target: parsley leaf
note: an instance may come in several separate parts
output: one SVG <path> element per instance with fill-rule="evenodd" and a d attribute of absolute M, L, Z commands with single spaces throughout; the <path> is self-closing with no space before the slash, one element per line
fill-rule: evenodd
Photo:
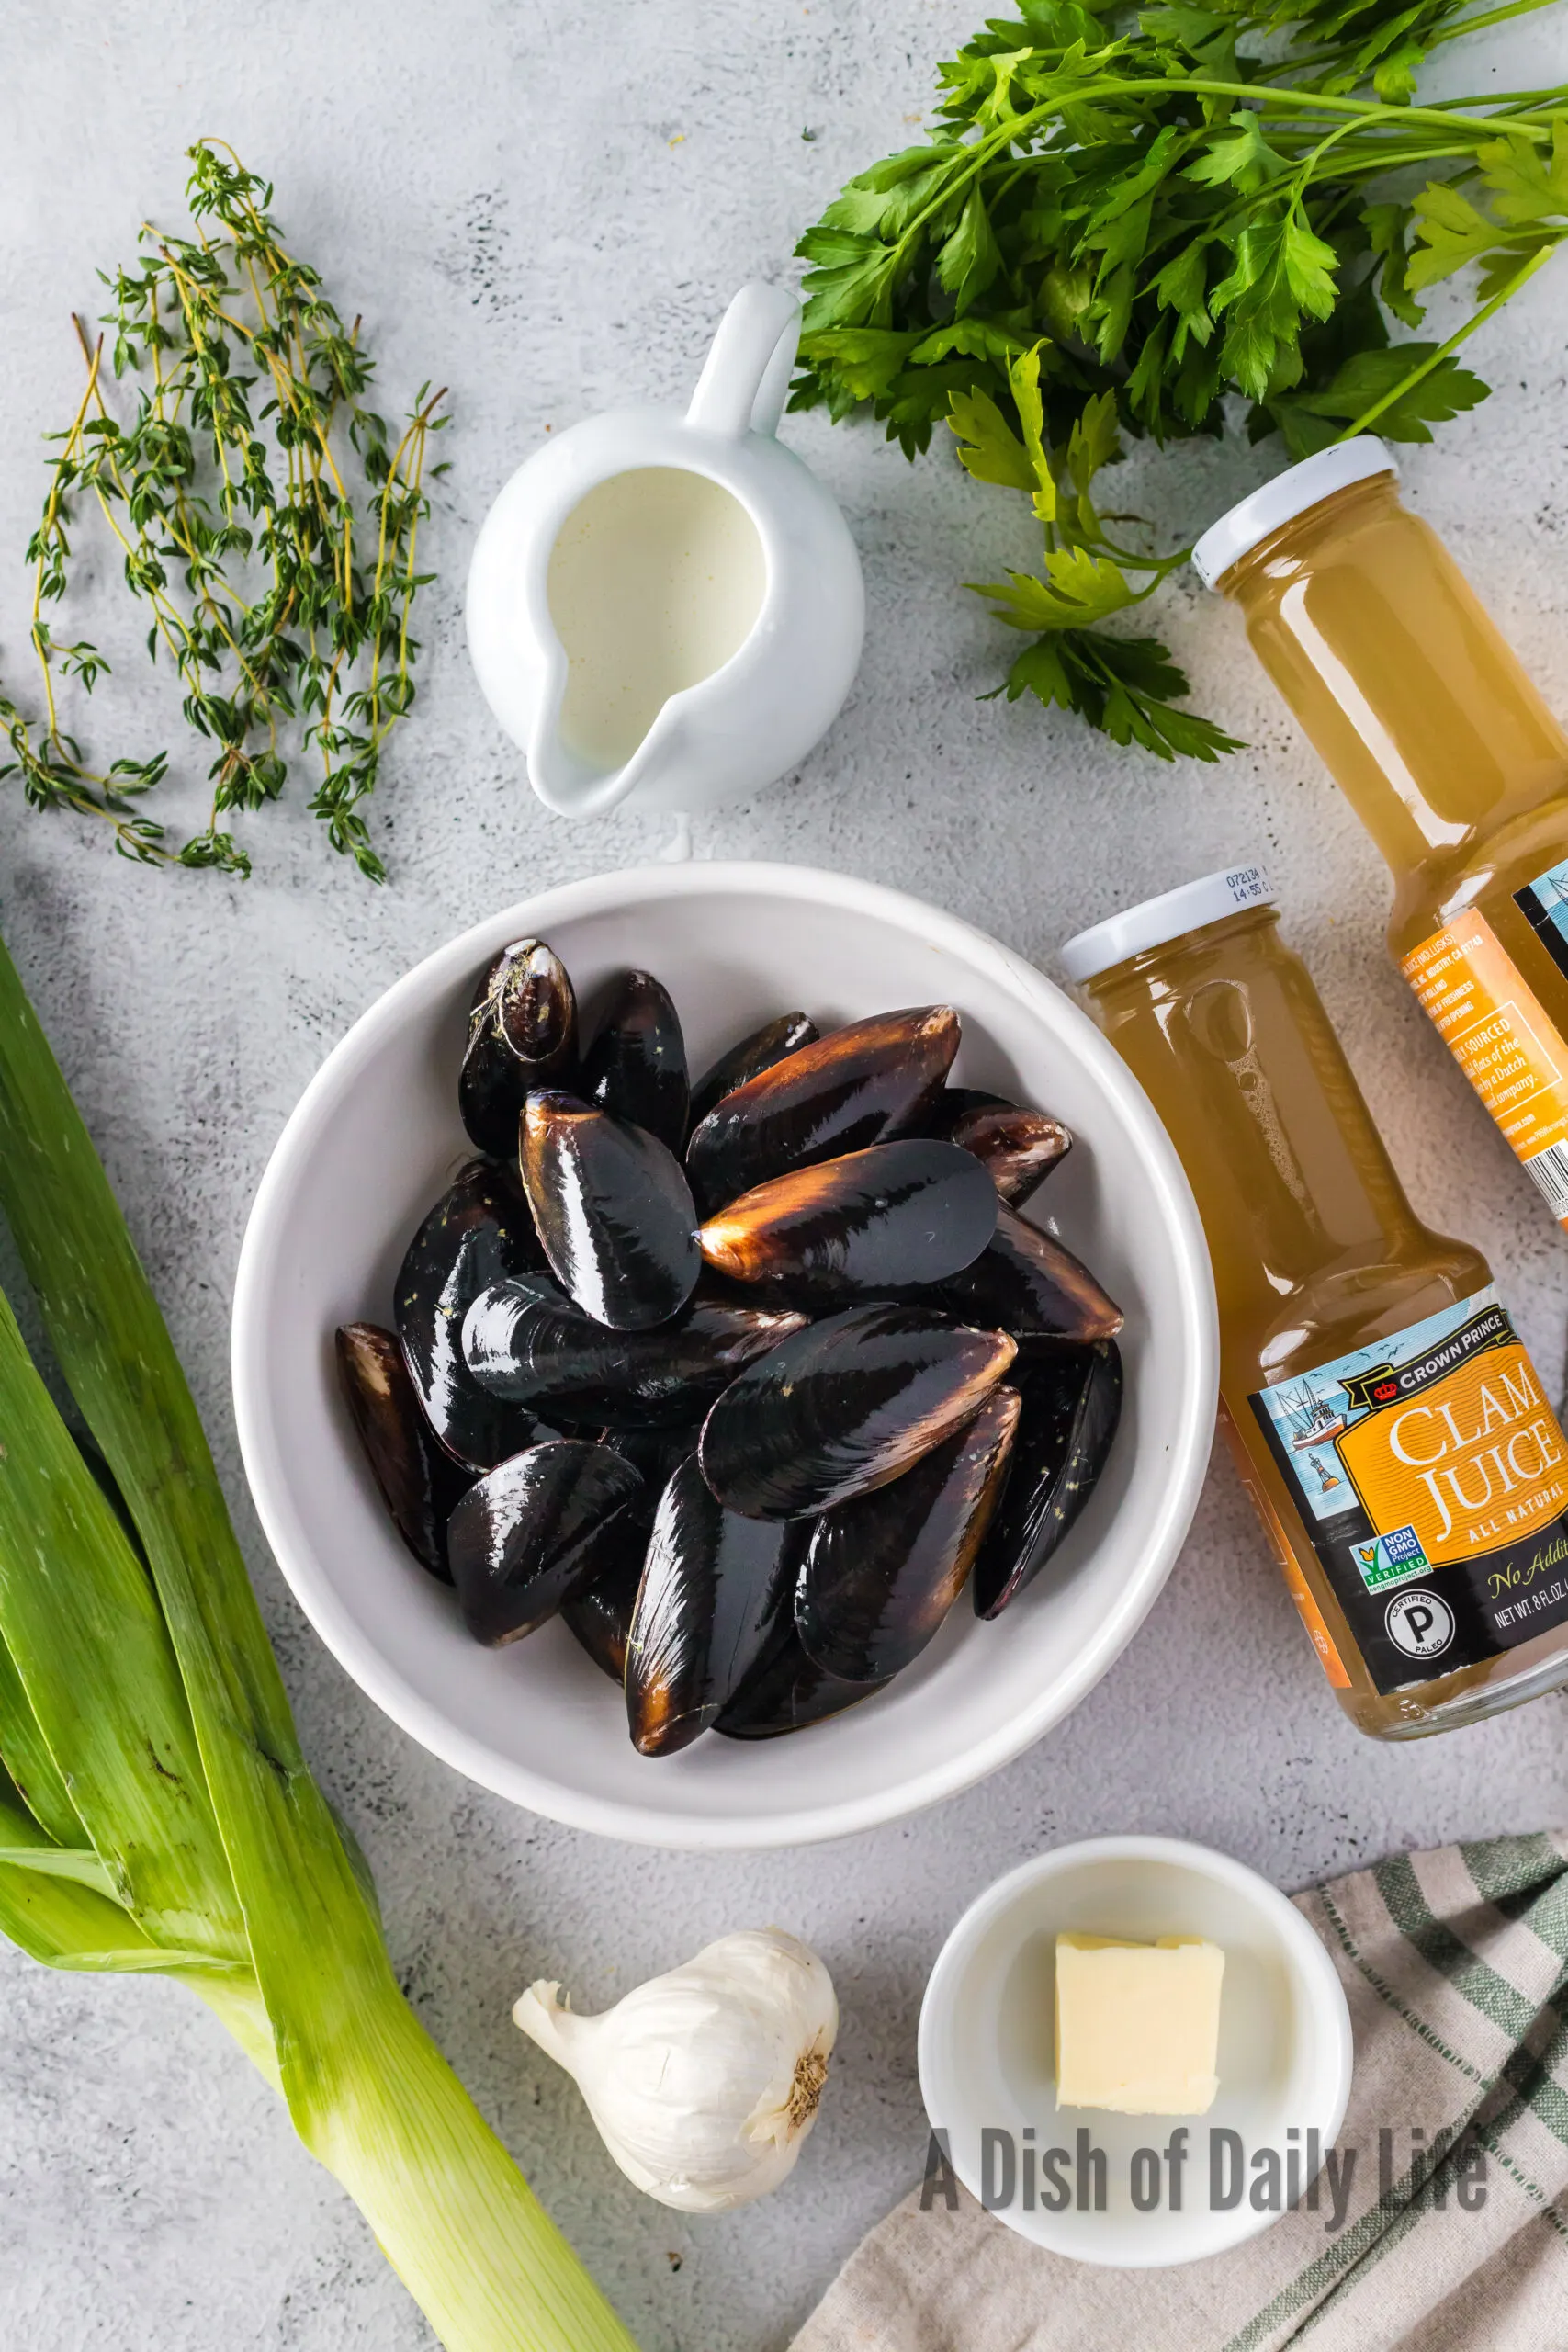
<path fill-rule="evenodd" d="M 1441 347 L 1432 343 L 1413 342 L 1356 354 L 1345 363 L 1325 390 L 1303 395 L 1289 395 L 1271 404 L 1292 457 L 1305 457 L 1337 438 L 1344 428 L 1354 424 L 1392 390 L 1399 395 L 1378 413 L 1375 429 L 1384 438 L 1407 442 L 1430 442 L 1432 424 L 1445 423 L 1490 396 L 1487 386 L 1451 357 L 1441 359 L 1427 372 L 1406 383 Z"/>
<path fill-rule="evenodd" d="M 960 442 L 959 458 L 965 470 L 976 480 L 1035 493 L 1038 485 L 1033 464 L 1025 447 L 1005 419 L 996 402 L 984 390 L 955 391 L 951 400 L 950 423 Z"/>
<path fill-rule="evenodd" d="M 1217 727 L 1172 709 L 1186 688 L 1153 639 L 1109 636 L 1099 622 L 1155 595 L 1186 551 L 1154 552 L 1142 527 L 1126 545 L 1094 507 L 1092 485 L 1130 433 L 1165 448 L 1226 430 L 1225 402 L 1241 395 L 1252 439 L 1280 435 L 1287 458 L 1310 453 L 1366 422 L 1393 439 L 1420 440 L 1486 395 L 1455 349 L 1568 234 L 1568 87 L 1438 110 L 1412 104 L 1424 59 L 1466 23 L 1467 0 L 1170 0 L 1138 10 L 1113 0 L 1018 0 L 936 67 L 936 123 L 929 137 L 852 178 L 802 241 L 807 301 L 794 405 L 823 404 L 836 420 L 867 409 L 911 457 L 945 420 L 972 477 L 1029 498 L 1045 542 L 1040 566 L 981 586 L 1001 622 L 1035 639 L 1015 661 L 1007 692 L 1034 694 L 1156 755 L 1213 758 L 1230 742 Z M 1476 265 L 1479 307 L 1447 344 L 1390 342 L 1390 325 L 1418 335 L 1426 288 Z"/>
<path fill-rule="evenodd" d="M 1188 693 L 1186 677 L 1170 661 L 1166 648 L 1154 639 L 1115 639 L 1097 630 L 1083 629 L 1041 637 L 1016 658 L 999 692 L 1012 702 L 1030 693 L 1044 704 L 1075 712 L 1119 744 L 1135 743 L 1168 762 L 1180 755 L 1211 762 L 1243 746 L 1209 720 L 1173 707 L 1173 699 Z"/>
<path fill-rule="evenodd" d="M 1187 177 L 1206 187 L 1234 186 L 1242 195 L 1253 194 L 1290 173 L 1290 161 L 1269 143 L 1261 130 L 1258 113 L 1246 109 L 1225 129 L 1213 134 L 1204 153 L 1185 169 Z"/>

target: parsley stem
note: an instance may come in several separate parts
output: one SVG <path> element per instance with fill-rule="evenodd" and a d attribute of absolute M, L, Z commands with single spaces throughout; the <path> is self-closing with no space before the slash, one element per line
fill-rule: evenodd
<path fill-rule="evenodd" d="M 1117 77 L 1071 87 L 1060 100 L 1045 101 L 1005 126 L 1009 139 L 1059 112 L 1067 105 L 1076 107 L 1096 97 L 1177 93 L 1267 101 L 1258 111 L 1266 120 L 1269 107 L 1277 105 L 1305 113 L 1325 112 L 1358 118 L 1366 124 L 1430 122 L 1448 131 L 1461 127 L 1493 138 L 1498 124 L 1489 118 L 1462 116 L 1433 107 L 1396 106 L 1313 92 L 1299 92 L 1283 86 L 1183 76 L 1137 78 Z M 1553 135 L 1550 127 L 1536 127 L 1527 116 L 1509 117 L 1509 131 L 1549 145 Z"/>
<path fill-rule="evenodd" d="M 1507 0 L 1507 5 L 1498 6 L 1436 32 L 1428 37 L 1428 47 L 1435 47 L 1506 20 L 1532 13 L 1542 6 L 1551 5 L 1553 0 Z"/>
<path fill-rule="evenodd" d="M 1361 434 L 1416 385 L 1428 376 L 1512 298 L 1556 250 L 1556 240 L 1538 247 L 1498 291 L 1456 332 L 1336 437 L 1343 442 Z"/>

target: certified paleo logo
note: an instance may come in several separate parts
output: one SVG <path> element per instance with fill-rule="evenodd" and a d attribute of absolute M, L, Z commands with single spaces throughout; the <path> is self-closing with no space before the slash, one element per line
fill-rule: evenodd
<path fill-rule="evenodd" d="M 1454 1640 L 1456 1620 L 1446 1600 L 1428 1588 L 1418 1588 L 1400 1592 L 1389 1601 L 1383 1620 L 1389 1639 L 1406 1656 L 1423 1661 L 1439 1657 Z"/>

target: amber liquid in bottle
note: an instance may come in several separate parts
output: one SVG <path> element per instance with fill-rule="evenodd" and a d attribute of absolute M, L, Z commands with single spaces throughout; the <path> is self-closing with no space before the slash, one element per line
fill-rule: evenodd
<path fill-rule="evenodd" d="M 1337 491 L 1274 532 L 1235 562 L 1216 584 L 1243 610 L 1251 644 L 1382 852 L 1396 881 L 1387 944 L 1507 1137 L 1559 1216 L 1568 1221 L 1568 930 L 1553 924 L 1532 887 L 1568 861 L 1568 741 L 1435 532 L 1401 504 L 1392 476 L 1382 475 Z"/>
<path fill-rule="evenodd" d="M 1304 964 L 1280 939 L 1274 909 L 1258 905 L 1127 958 L 1086 984 L 1099 1023 L 1141 1081 L 1170 1134 L 1194 1190 L 1212 1254 L 1220 1316 L 1222 1419 L 1244 1480 L 1274 1541 L 1290 1587 L 1341 1704 L 1359 1728 L 1375 1736 L 1403 1739 L 1473 1722 L 1568 1680 L 1568 1619 L 1493 1655 L 1426 1679 L 1416 1663 L 1397 1690 L 1380 1689 L 1252 1401 L 1255 1396 L 1474 1298 L 1490 1285 L 1488 1264 L 1472 1246 L 1432 1232 L 1413 1213 Z M 1559 1488 L 1568 1502 L 1568 1461 Z"/>

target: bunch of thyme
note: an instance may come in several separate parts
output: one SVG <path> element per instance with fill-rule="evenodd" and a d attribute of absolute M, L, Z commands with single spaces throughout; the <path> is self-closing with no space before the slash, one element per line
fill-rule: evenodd
<path fill-rule="evenodd" d="M 107 396 L 104 340 L 77 328 L 88 372 L 77 414 L 59 441 L 42 515 L 27 550 L 35 572 L 31 637 L 41 676 L 42 717 L 31 722 L 0 688 L 0 778 L 19 775 L 28 801 L 107 820 L 119 853 L 141 862 L 250 873 L 250 856 L 221 822 L 230 812 L 257 810 L 284 792 L 290 727 L 320 770 L 310 805 L 332 843 L 373 881 L 385 878 L 362 816 L 389 731 L 414 701 L 412 607 L 432 575 L 417 570 L 418 526 L 429 512 L 427 452 L 443 394 L 423 387 L 398 440 L 365 400 L 374 365 L 322 292 L 317 272 L 288 252 L 270 214 L 273 193 L 223 142 L 206 139 L 189 150 L 192 239 L 143 226 L 140 265 L 111 277 L 109 370 L 136 383 L 135 416 L 121 422 Z M 67 679 L 89 693 L 110 665 L 95 645 L 57 636 L 50 616 L 69 590 L 74 517 L 83 502 L 95 503 L 122 554 L 125 585 L 149 610 L 148 652 L 173 660 L 188 723 L 210 745 L 210 808 L 205 828 L 176 847 L 141 804 L 169 771 L 167 752 L 94 769 L 62 719 L 60 686 Z"/>
<path fill-rule="evenodd" d="M 852 179 L 797 248 L 810 265 L 796 408 L 824 403 L 835 419 L 869 407 L 910 458 L 946 423 L 972 475 L 1027 493 L 1044 531 L 1043 571 L 974 586 L 1001 621 L 1031 639 L 997 691 L 1068 707 L 1118 741 L 1210 760 L 1236 745 L 1213 722 L 1175 707 L 1188 684 L 1158 640 L 1104 630 L 1101 621 L 1145 603 L 1191 552 L 1150 553 L 1135 529 L 1113 537 L 1090 493 L 1096 474 L 1122 455 L 1122 434 L 1168 442 L 1224 431 L 1225 402 L 1244 401 L 1251 438 L 1278 434 L 1294 459 L 1363 429 L 1414 441 L 1488 393 L 1453 355 L 1568 237 L 1568 86 L 1416 105 L 1416 74 L 1432 48 L 1551 0 L 1512 0 L 1475 16 L 1462 0 L 1179 0 L 1130 14 L 1118 0 L 1024 0 L 937 69 L 942 93 L 932 136 Z M 1445 341 L 1391 338 L 1423 325 L 1422 291 L 1472 262 L 1481 265 L 1480 301 Z"/>

